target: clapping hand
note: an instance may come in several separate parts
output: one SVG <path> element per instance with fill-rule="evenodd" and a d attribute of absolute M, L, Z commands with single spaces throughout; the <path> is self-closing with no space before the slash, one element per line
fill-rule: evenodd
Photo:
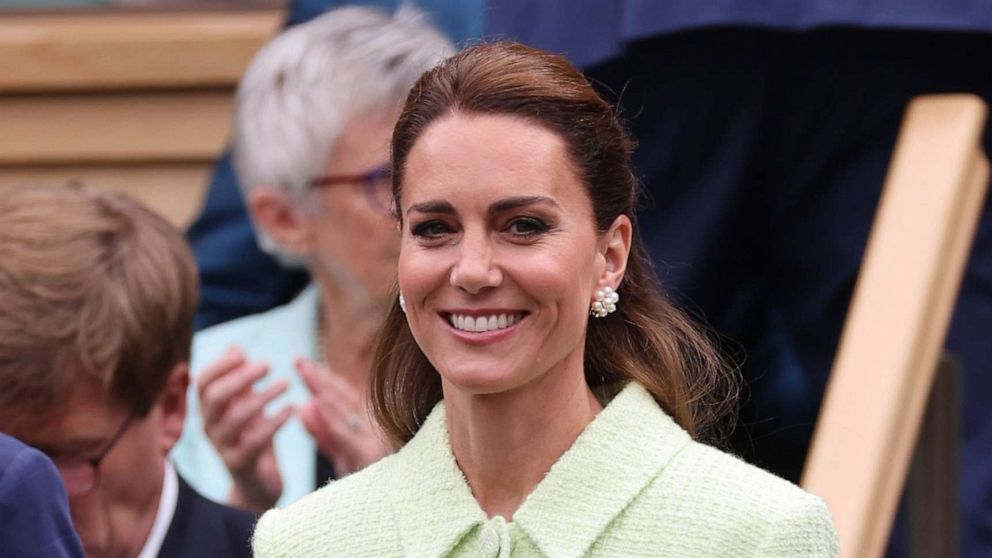
<path fill-rule="evenodd" d="M 198 374 L 196 382 L 205 432 L 223 460 L 234 481 L 228 503 L 255 511 L 262 511 L 274 506 L 282 492 L 283 486 L 273 447 L 273 437 L 292 414 L 292 407 L 286 405 L 270 417 L 264 414 L 265 406 L 288 389 L 288 382 L 280 380 L 261 390 L 255 390 L 253 384 L 268 374 L 268 364 L 248 361 L 240 350 L 232 347 Z"/>
<path fill-rule="evenodd" d="M 309 360 L 300 358 L 296 362 L 296 367 L 301 377 L 313 395 L 310 401 L 299 407 L 298 412 L 303 425 L 314 438 L 319 450 L 330 460 L 337 474 L 342 476 L 361 469 L 385 456 L 390 451 L 378 428 L 370 421 L 365 404 L 364 390 L 350 383 L 344 378 Z"/>

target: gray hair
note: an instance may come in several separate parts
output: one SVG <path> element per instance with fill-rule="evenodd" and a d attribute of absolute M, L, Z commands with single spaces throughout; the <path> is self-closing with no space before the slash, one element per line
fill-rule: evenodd
<path fill-rule="evenodd" d="M 412 85 L 421 74 L 454 52 L 452 43 L 428 22 L 424 13 L 405 2 L 393 15 L 370 7 L 350 6 L 332 10 L 306 23 L 287 29 L 264 46 L 250 64 L 238 87 L 235 103 L 233 148 L 233 162 L 244 196 L 259 186 L 277 188 L 294 200 L 301 200 L 308 191 L 308 181 L 323 173 L 331 151 L 351 118 L 366 110 L 398 111 Z M 260 227 L 255 227 L 260 248 L 291 261 Z"/>

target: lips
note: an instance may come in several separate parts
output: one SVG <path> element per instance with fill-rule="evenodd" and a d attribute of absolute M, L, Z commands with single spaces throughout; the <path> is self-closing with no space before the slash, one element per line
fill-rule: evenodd
<path fill-rule="evenodd" d="M 474 316 L 464 314 L 452 313 L 448 317 L 449 323 L 456 329 L 461 331 L 478 333 L 504 329 L 512 326 L 519 321 L 523 317 L 523 313 L 498 313 Z"/>

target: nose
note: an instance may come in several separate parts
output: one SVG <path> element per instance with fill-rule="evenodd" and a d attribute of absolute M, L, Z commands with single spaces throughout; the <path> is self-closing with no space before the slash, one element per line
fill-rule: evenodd
<path fill-rule="evenodd" d="M 493 250 L 490 241 L 484 233 L 471 233 L 466 230 L 459 245 L 458 259 L 451 270 L 449 279 L 452 286 L 459 288 L 471 294 L 478 294 L 486 289 L 498 286 L 502 281 L 502 273 L 494 261 Z"/>

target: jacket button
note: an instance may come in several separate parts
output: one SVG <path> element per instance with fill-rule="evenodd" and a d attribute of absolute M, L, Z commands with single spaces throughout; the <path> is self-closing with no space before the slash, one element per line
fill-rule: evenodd
<path fill-rule="evenodd" d="M 495 528 L 489 524 L 485 524 L 480 534 L 479 543 L 482 557 L 487 558 L 498 558 L 500 547 L 500 538 Z"/>

